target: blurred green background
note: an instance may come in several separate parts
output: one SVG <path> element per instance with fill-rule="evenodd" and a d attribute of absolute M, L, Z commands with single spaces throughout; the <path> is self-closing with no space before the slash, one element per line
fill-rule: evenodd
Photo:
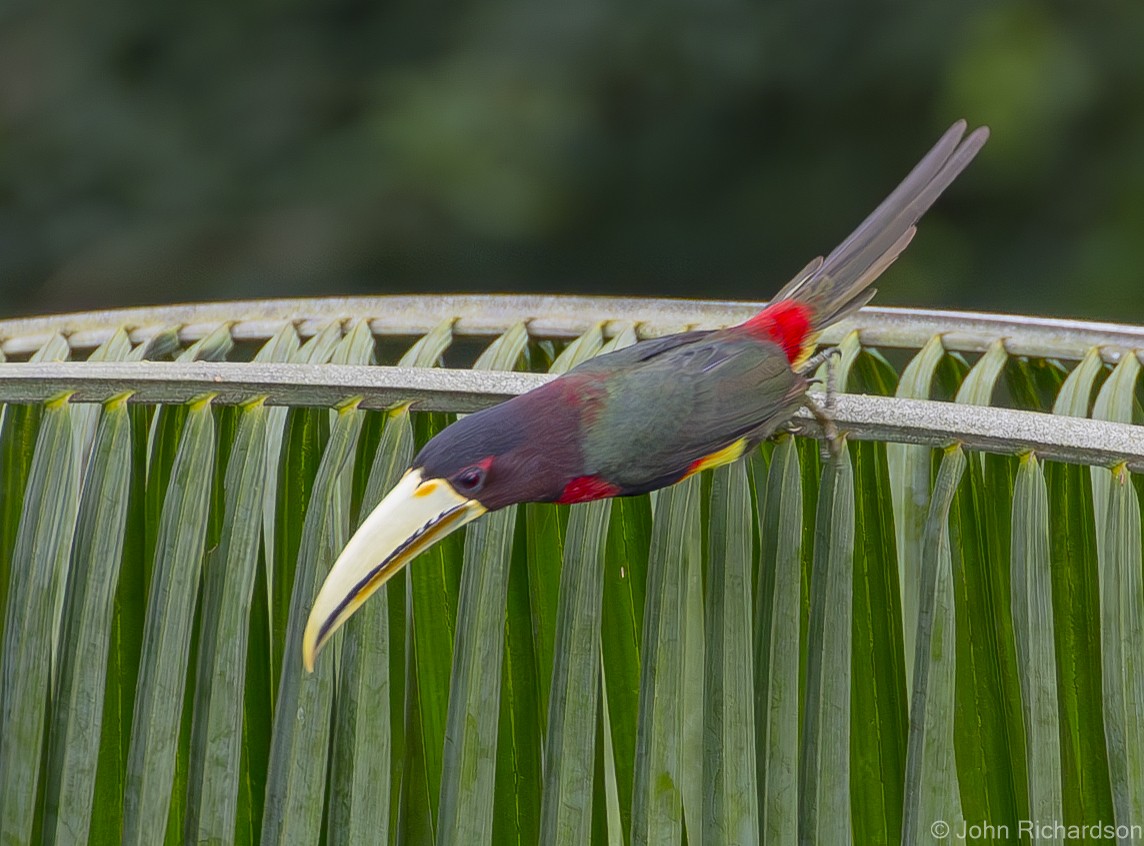
<path fill-rule="evenodd" d="M 878 303 L 1007 310 L 1144 322 L 1144 3 L 748 1 L 744 0 L 542 3 L 521 0 L 152 4 L 54 0 L 6 3 L 0 14 L 0 315 L 205 299 L 392 292 L 539 291 L 761 299 L 851 230 L 955 118 L 991 125 L 994 139 L 923 226 L 918 239 L 883 284 Z"/>

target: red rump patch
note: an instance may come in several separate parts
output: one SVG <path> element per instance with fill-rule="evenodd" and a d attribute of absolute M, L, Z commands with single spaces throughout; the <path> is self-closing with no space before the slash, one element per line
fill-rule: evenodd
<path fill-rule="evenodd" d="M 608 497 L 614 496 L 620 493 L 620 488 L 593 475 L 577 477 L 569 482 L 556 502 L 562 504 L 570 504 L 586 502 Z"/>
<path fill-rule="evenodd" d="M 806 305 L 792 300 L 784 300 L 769 305 L 742 325 L 749 330 L 762 335 L 781 346 L 790 362 L 796 361 L 802 353 L 805 342 L 811 331 L 811 311 Z"/>

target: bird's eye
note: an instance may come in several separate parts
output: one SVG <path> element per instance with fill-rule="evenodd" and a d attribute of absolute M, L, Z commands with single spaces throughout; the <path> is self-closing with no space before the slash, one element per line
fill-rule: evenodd
<path fill-rule="evenodd" d="M 454 480 L 458 491 L 472 492 L 477 490 L 483 483 L 485 476 L 485 471 L 480 467 L 474 466 L 465 469 L 458 473 Z"/>

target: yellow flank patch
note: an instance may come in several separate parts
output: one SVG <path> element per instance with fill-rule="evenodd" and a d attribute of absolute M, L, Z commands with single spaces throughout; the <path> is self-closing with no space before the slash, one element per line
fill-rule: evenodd
<path fill-rule="evenodd" d="M 688 471 L 683 478 L 687 478 L 696 473 L 723 465 L 739 459 L 744 454 L 747 442 L 745 438 L 740 438 L 727 446 L 693 462 Z"/>
<path fill-rule="evenodd" d="M 811 333 L 804 339 L 802 347 L 799 354 L 791 364 L 792 369 L 798 371 L 802 365 L 806 362 L 815 351 L 820 333 Z"/>

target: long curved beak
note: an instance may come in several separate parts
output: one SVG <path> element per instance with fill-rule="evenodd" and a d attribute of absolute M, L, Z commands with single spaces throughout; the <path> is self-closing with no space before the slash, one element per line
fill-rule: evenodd
<path fill-rule="evenodd" d="M 413 469 L 406 474 L 359 527 L 330 569 L 312 607 L 303 636 L 302 655 L 305 670 L 312 672 L 317 654 L 334 633 L 373 593 L 421 552 L 461 526 L 481 516 L 487 509 L 476 500 L 459 495 L 444 479 L 422 479 L 421 470 Z"/>

